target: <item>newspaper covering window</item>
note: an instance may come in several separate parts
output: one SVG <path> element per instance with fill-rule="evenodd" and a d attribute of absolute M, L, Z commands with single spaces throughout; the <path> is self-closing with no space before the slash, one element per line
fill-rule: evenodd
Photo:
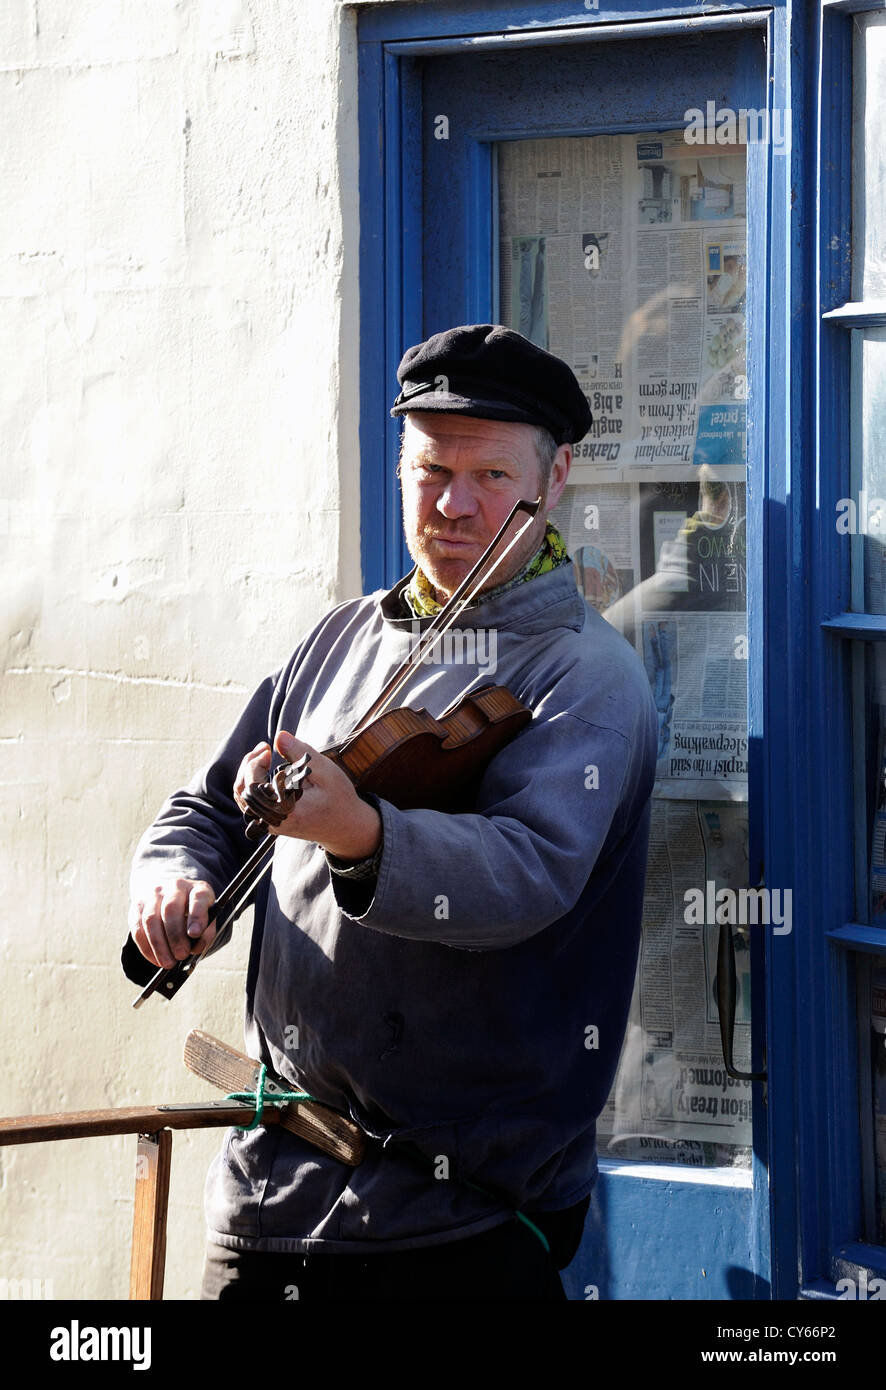
<path fill-rule="evenodd" d="M 566 539 L 584 600 L 622 631 L 643 657 L 659 711 L 659 747 L 641 953 L 629 1025 L 615 1086 L 599 1126 L 603 1154 L 703 1166 L 750 1162 L 751 1087 L 725 1076 L 714 986 L 719 925 L 688 912 L 687 892 L 748 887 L 747 781 L 746 332 L 745 147 L 691 145 L 680 132 L 506 141 L 498 146 L 500 320 L 570 362 L 590 403 L 595 422 L 575 451 L 570 484 L 552 518 Z M 735 1065 L 750 1069 L 749 930 L 735 929 L 738 983 Z"/>
<path fill-rule="evenodd" d="M 875 957 L 871 971 L 870 1014 L 870 1057 L 874 1144 L 874 1179 L 875 1223 L 874 1238 L 882 1244 L 886 1239 L 886 957 Z"/>

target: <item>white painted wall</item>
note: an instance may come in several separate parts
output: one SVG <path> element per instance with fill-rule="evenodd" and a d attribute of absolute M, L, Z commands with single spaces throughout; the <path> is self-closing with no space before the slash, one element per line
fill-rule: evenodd
<path fill-rule="evenodd" d="M 136 1013 L 116 960 L 125 934 L 128 866 L 134 843 L 165 795 L 203 762 L 238 713 L 245 695 L 331 603 L 359 592 L 356 20 L 337 0 L 4 0 L 0 10 L 0 443 L 2 900 L 0 1113 L 7 1115 L 208 1098 L 211 1090 L 186 1074 L 179 1057 L 186 1032 L 194 1025 L 241 1045 L 246 933 L 169 1005 L 154 999 Z M 55 1297 L 127 1297 L 135 1139 L 123 1138 L 0 1149 L 0 1279 L 52 1279 Z M 202 1269 L 204 1173 L 221 1133 L 175 1136 L 167 1298 L 196 1297 Z"/>

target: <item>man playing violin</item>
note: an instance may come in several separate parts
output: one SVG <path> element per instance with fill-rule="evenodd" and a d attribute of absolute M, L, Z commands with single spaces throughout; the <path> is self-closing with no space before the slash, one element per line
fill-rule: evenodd
<path fill-rule="evenodd" d="M 339 605 L 304 639 L 285 666 L 261 684 L 210 764 L 165 804 L 137 850 L 125 969 L 141 983 L 147 968 L 169 967 L 212 942 L 209 905 L 251 852 L 244 830 L 245 794 L 269 777 L 274 749 L 286 762 L 310 753 L 310 776 L 276 834 L 271 876 L 258 891 L 247 985 L 247 1049 L 280 1079 L 355 1120 L 370 1139 L 365 1159 L 352 1169 L 279 1127 L 231 1132 L 207 1179 L 208 1246 L 204 1298 L 303 1299 L 563 1299 L 559 1273 L 576 1250 L 596 1173 L 595 1122 L 611 1086 L 625 1027 L 637 956 L 658 721 L 644 666 L 628 643 L 578 596 L 563 540 L 548 520 L 566 485 L 574 445 L 592 424 L 587 402 L 568 364 L 506 328 L 473 324 L 435 335 L 404 354 L 392 415 L 405 415 L 400 464 L 405 535 L 416 568 L 391 590 Z M 490 543 L 518 499 L 541 499 L 534 518 L 458 623 L 495 637 L 495 681 L 532 710 L 532 721 L 489 762 L 470 811 L 401 810 L 380 796 L 360 795 L 344 770 L 317 750 L 341 741 Z M 439 714 L 490 674 L 470 664 L 436 661 L 417 668 L 397 703 Z"/>

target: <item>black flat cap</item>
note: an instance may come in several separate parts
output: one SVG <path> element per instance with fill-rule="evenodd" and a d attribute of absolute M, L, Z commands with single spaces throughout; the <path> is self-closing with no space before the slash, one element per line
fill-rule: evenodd
<path fill-rule="evenodd" d="M 514 330 L 491 324 L 456 326 L 406 350 L 396 373 L 402 388 L 390 413 L 395 416 L 410 411 L 444 411 L 491 419 L 528 423 L 546 427 L 558 444 L 580 441 L 592 423 L 590 407 L 569 364 L 539 347 Z"/>

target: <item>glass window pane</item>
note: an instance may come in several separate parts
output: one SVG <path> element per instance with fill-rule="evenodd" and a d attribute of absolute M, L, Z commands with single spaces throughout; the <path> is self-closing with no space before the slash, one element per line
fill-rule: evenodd
<path fill-rule="evenodd" d="M 875 1207 L 874 1238 L 880 1243 L 886 1244 L 886 957 L 876 957 L 871 975 L 870 1010 L 871 1069 L 875 1162 L 875 1178 L 874 1193 Z"/>
<path fill-rule="evenodd" d="M 591 405 L 595 422 L 576 450 L 569 485 L 553 517 L 574 560 L 576 581 L 589 607 L 619 628 L 643 656 L 659 709 L 660 737 L 640 963 L 629 1025 L 616 1082 L 599 1126 L 602 1155 L 704 1166 L 750 1163 L 751 1084 L 726 1077 L 716 1001 L 717 924 L 708 907 L 720 889 L 735 894 L 748 887 L 746 529 L 746 301 L 745 147 L 691 146 L 680 131 L 504 142 L 498 147 L 500 320 L 570 361 Z M 750 927 L 735 926 L 738 989 L 734 1061 L 739 1070 L 750 1070 Z"/>
<path fill-rule="evenodd" d="M 886 644 L 853 642 L 851 646 L 851 664 L 853 719 L 853 764 L 855 863 L 855 918 L 859 923 L 886 927 Z"/>
<path fill-rule="evenodd" d="M 853 379 L 852 388 L 854 445 L 853 496 L 839 500 L 837 513 L 837 530 L 853 537 L 853 608 L 877 614 L 886 613 L 886 329 L 853 330 Z"/>
<path fill-rule="evenodd" d="M 856 966 L 859 1036 L 860 1121 L 863 1200 L 865 1206 L 863 1240 L 877 1244 L 886 1244 L 886 956 L 861 955 L 856 956 Z"/>
<path fill-rule="evenodd" d="M 853 279 L 852 294 L 854 300 L 886 298 L 886 106 L 882 100 L 886 87 L 886 13 L 875 12 L 856 16 L 853 64 Z"/>

